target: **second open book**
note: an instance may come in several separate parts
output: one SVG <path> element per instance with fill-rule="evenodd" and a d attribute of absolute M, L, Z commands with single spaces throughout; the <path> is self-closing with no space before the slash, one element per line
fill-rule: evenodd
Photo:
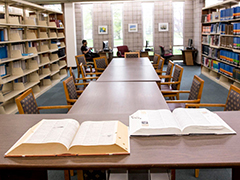
<path fill-rule="evenodd" d="M 136 112 L 129 117 L 129 121 L 130 135 L 146 136 L 151 135 L 178 135 L 201 134 L 236 134 L 236 132 L 230 127 L 216 114 L 204 108 L 198 109 L 190 109 L 178 108 L 172 112 L 169 110 L 140 110 Z"/>
<path fill-rule="evenodd" d="M 5 157 L 9 157 L 20 156 L 24 157 L 27 156 L 66 156 L 89 155 L 98 155 L 121 154 L 129 154 L 129 142 L 128 127 L 122 123 L 118 121 L 85 121 L 80 125 L 78 121 L 72 119 L 46 120 L 42 120 L 27 131 L 9 150 L 5 155 Z"/>

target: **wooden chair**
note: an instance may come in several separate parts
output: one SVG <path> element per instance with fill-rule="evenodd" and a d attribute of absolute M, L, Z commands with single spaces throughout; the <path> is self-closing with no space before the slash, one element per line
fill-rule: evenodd
<path fill-rule="evenodd" d="M 161 56 L 157 54 L 154 54 L 152 65 L 153 65 L 154 69 L 157 69 L 160 61 Z"/>
<path fill-rule="evenodd" d="M 192 85 L 190 89 L 190 91 L 180 90 L 165 91 L 166 93 L 171 94 L 171 93 L 175 96 L 179 96 L 179 93 L 189 93 L 189 95 L 188 100 L 170 100 L 166 101 L 168 104 L 170 110 L 172 111 L 176 108 L 185 108 L 185 104 L 188 103 L 200 103 L 202 92 L 204 84 L 204 80 L 203 80 L 199 77 L 195 75 L 193 79 Z"/>
<path fill-rule="evenodd" d="M 106 68 L 108 65 L 108 61 L 106 57 L 107 56 L 101 56 L 103 57 L 93 58 L 94 64 L 94 65 L 96 72 L 103 72 Z"/>
<path fill-rule="evenodd" d="M 124 54 L 124 58 L 140 58 L 140 53 L 138 52 L 125 52 Z"/>
<path fill-rule="evenodd" d="M 73 79 L 77 92 L 78 90 L 83 91 L 85 89 L 88 84 L 89 83 L 83 82 L 84 83 L 79 83 L 79 80 L 83 80 L 83 78 L 76 78 L 76 77 L 73 71 L 72 67 L 69 68 L 70 76 L 74 77 L 73 78 Z M 81 69 L 79 64 L 80 71 L 81 73 Z"/>
<path fill-rule="evenodd" d="M 35 98 L 33 92 L 34 91 L 30 88 L 18 97 L 15 100 L 18 108 L 19 114 L 38 114 L 40 113 L 39 110 L 48 109 L 69 109 L 73 106 L 70 105 L 66 105 L 52 106 L 38 106 Z"/>
<path fill-rule="evenodd" d="M 71 75 L 70 77 L 63 81 L 64 90 L 66 98 L 67 104 L 72 105 L 76 102 L 78 98 L 83 91 L 84 90 L 80 90 L 78 91 L 77 92 L 76 87 L 74 83 L 73 78 Z"/>
<path fill-rule="evenodd" d="M 164 92 L 174 90 L 179 90 L 180 88 L 181 81 L 184 68 L 179 65 L 176 65 L 174 70 L 173 75 L 171 79 L 171 81 L 167 82 L 160 82 L 160 88 L 162 93 L 165 97 L 167 96 L 171 98 L 175 98 L 175 95 L 174 97 L 171 93 L 169 94 Z M 179 100 L 179 93 L 177 94 L 176 95 L 176 99 Z"/>
<path fill-rule="evenodd" d="M 164 75 L 159 75 L 159 77 L 161 80 L 161 82 L 169 82 L 172 76 L 173 66 L 174 68 L 174 63 L 170 60 L 169 59 L 168 65 L 166 71 L 163 71 L 161 72 L 166 74 Z"/>
<path fill-rule="evenodd" d="M 186 108 L 193 107 L 223 107 L 224 109 L 224 111 L 239 111 L 240 109 L 240 88 L 236 87 L 235 85 L 231 85 L 229 90 L 227 99 L 225 104 L 211 104 L 207 103 L 193 104 L 186 104 Z"/>
<path fill-rule="evenodd" d="M 192 104 L 186 104 L 186 108 L 193 107 L 197 108 L 200 107 L 224 107 L 224 111 L 239 111 L 240 109 L 240 88 L 236 87 L 235 85 L 231 85 L 229 90 L 227 99 L 225 104 L 212 104 L 208 103 Z M 199 175 L 199 169 L 195 169 L 195 177 L 198 177 Z"/>
<path fill-rule="evenodd" d="M 92 73 L 86 73 L 85 68 L 82 64 L 80 64 L 81 74 L 82 74 L 82 78 L 78 78 L 78 80 L 83 80 L 83 82 L 88 83 L 90 82 L 88 81 L 95 80 L 93 79 L 97 80 L 99 75 L 101 75 L 101 73 L 100 72 Z M 91 75 L 91 77 L 88 77 L 88 75 Z M 96 76 L 93 76 L 94 75 Z"/>
<path fill-rule="evenodd" d="M 81 71 L 80 70 L 80 66 L 81 62 L 83 64 L 85 68 L 87 73 L 94 73 L 95 71 L 95 69 L 91 67 L 94 65 L 92 62 L 87 62 L 84 54 L 81 55 L 79 55 L 75 56 L 76 63 L 78 71 L 78 78 L 80 78 Z"/>
<path fill-rule="evenodd" d="M 160 56 L 160 58 L 157 69 L 155 69 L 155 70 L 158 75 L 162 75 L 164 65 L 165 59 L 164 58 Z"/>

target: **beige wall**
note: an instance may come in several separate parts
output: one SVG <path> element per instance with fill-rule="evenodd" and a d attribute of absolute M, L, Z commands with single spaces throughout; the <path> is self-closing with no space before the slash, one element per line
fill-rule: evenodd
<path fill-rule="evenodd" d="M 125 2 L 123 5 L 123 41 L 124 45 L 127 45 L 130 50 L 135 51 L 139 51 L 143 46 L 143 31 L 142 18 L 142 14 L 141 3 L 139 2 Z M 128 32 L 128 24 L 137 24 L 138 26 L 138 32 Z"/>
<path fill-rule="evenodd" d="M 201 64 L 201 35 L 202 37 L 201 32 L 201 19 L 202 9 L 204 6 L 204 1 L 202 0 L 194 0 L 193 7 L 194 14 L 193 19 L 194 17 L 193 29 L 194 27 L 193 32 L 194 32 L 193 37 L 193 44 L 194 46 L 198 51 L 197 63 L 200 64 Z"/>
<path fill-rule="evenodd" d="M 171 46 L 172 48 L 173 42 L 173 19 L 172 4 L 172 0 L 167 0 L 169 1 L 155 1 L 154 4 L 154 45 L 155 53 L 160 53 L 160 50 L 159 45 L 164 46 L 167 51 L 170 47 Z M 169 29 L 169 31 L 165 32 L 159 32 L 158 29 L 158 24 L 160 23 L 168 23 Z"/>
<path fill-rule="evenodd" d="M 82 41 L 83 34 L 82 23 L 82 11 L 81 4 L 79 3 L 75 3 L 75 15 L 76 27 L 76 31 L 77 47 L 77 53 L 78 55 L 83 53 L 81 51 Z"/>
<path fill-rule="evenodd" d="M 112 21 L 111 4 L 109 3 L 95 3 L 97 4 L 93 4 L 93 42 L 95 50 L 99 50 L 102 49 L 103 43 L 102 45 L 102 41 L 108 40 L 109 44 L 109 47 L 113 47 L 112 44 L 113 35 L 112 26 Z M 98 34 L 98 26 L 102 26 L 100 25 L 106 25 L 108 29 L 108 34 Z"/>

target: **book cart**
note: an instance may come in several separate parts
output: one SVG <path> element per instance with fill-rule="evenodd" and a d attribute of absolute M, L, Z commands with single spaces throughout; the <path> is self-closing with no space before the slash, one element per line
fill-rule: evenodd
<path fill-rule="evenodd" d="M 15 103 L 15 98 L 29 88 L 33 89 L 35 97 L 39 96 L 55 85 L 67 76 L 67 68 L 65 50 L 64 16 L 62 12 L 56 11 L 31 3 L 19 0 L 10 0 L 6 1 L 0 1 L 1 5 L 5 11 L 0 13 L 0 114 L 9 114 L 17 112 L 17 107 Z M 9 8 L 15 8 L 19 13 L 9 13 Z"/>
<path fill-rule="evenodd" d="M 238 32 L 240 29 L 240 13 L 239 0 L 226 0 L 226 1 L 207 7 L 203 8 L 202 11 L 202 61 L 201 60 L 202 73 L 214 81 L 226 88 L 229 89 L 231 84 L 233 84 L 240 87 L 240 62 L 239 64 L 240 56 L 240 31 Z"/>

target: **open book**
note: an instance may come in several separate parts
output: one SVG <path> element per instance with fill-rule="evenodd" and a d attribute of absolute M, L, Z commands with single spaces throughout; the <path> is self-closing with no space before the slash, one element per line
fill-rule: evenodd
<path fill-rule="evenodd" d="M 178 135 L 201 134 L 236 134 L 236 132 L 230 127 L 216 114 L 204 108 L 198 109 L 191 109 L 177 108 L 172 112 L 169 110 L 140 110 L 136 112 L 129 117 L 129 121 L 130 135 L 146 136 L 155 135 Z"/>
<path fill-rule="evenodd" d="M 9 157 L 20 156 L 24 157 L 29 156 L 67 156 L 90 155 L 99 155 L 122 154 L 129 154 L 129 142 L 128 127 L 122 123 L 118 121 L 87 121 L 79 125 L 78 121 L 72 119 L 54 120 L 49 120 L 43 119 L 27 131 L 5 154 L 5 157 Z"/>

